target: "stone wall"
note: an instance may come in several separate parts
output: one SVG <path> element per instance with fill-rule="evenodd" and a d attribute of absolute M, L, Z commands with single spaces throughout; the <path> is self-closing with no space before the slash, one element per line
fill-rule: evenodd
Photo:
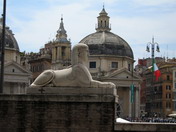
<path fill-rule="evenodd" d="M 116 123 L 114 128 L 114 132 L 176 132 L 176 124 L 174 123 L 155 123 L 139 122 L 133 122 L 131 123 Z"/>
<path fill-rule="evenodd" d="M 108 95 L 99 95 L 85 96 L 81 96 L 70 95 L 72 96 L 64 95 L 0 95 L 0 132 L 110 132 L 114 131 L 114 116 L 115 110 L 114 112 L 114 107 L 115 97 Z"/>
<path fill-rule="evenodd" d="M 115 97 L 108 95 L 83 95 L 85 96 L 77 95 L 43 95 L 0 95 L 0 132 L 174 132 L 176 129 L 176 124 L 154 123 L 115 123 L 115 113 L 114 109 Z"/>

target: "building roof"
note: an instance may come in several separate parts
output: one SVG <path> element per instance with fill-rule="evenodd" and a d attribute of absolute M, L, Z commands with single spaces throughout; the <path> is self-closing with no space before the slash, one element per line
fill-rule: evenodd
<path fill-rule="evenodd" d="M 90 56 L 91 55 L 111 55 L 126 56 L 132 58 L 133 58 L 133 53 L 131 48 L 127 42 L 122 38 L 117 35 L 112 33 L 113 32 L 98 32 L 91 34 L 82 39 L 80 42 L 83 43 L 87 44 L 89 47 Z"/>
<path fill-rule="evenodd" d="M 19 47 L 17 42 L 12 31 L 12 29 L 11 31 L 9 27 L 6 27 L 5 32 L 6 36 L 5 34 L 5 49 L 7 49 L 19 51 Z M 2 35 L 2 17 L 0 20 L 0 36 L 3 36 Z M 1 40 L 2 37 L 0 37 Z"/>

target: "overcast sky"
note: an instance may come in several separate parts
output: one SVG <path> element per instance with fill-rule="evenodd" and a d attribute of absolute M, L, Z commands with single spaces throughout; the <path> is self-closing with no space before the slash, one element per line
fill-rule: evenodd
<path fill-rule="evenodd" d="M 104 3 L 106 11 L 110 17 L 111 31 L 126 40 L 131 47 L 134 53 L 135 61 L 139 58 L 143 58 L 150 57 L 152 54 L 145 51 L 147 43 L 152 41 L 152 36 L 154 36 L 155 40 L 160 46 L 160 53 L 155 52 L 155 56 L 161 57 L 165 56 L 170 58 L 176 56 L 176 0 L 7 0 L 7 18 L 6 25 L 10 27 L 14 33 L 20 47 L 20 51 L 33 52 L 38 52 L 40 48 L 44 47 L 44 44 L 51 40 L 55 39 L 56 32 L 59 27 L 62 13 L 63 15 L 64 26 L 67 32 L 68 38 L 71 38 L 72 45 L 76 44 L 83 38 L 89 34 L 95 32 L 95 25 L 97 22 L 97 17 L 102 9 Z M 2 15 L 2 8 L 3 0 L 2 0 L 0 4 L 0 10 Z"/>

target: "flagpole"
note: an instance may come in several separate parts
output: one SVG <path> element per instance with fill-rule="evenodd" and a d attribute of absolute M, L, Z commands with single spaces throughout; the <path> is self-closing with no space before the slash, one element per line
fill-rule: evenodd
<path fill-rule="evenodd" d="M 2 31 L 2 36 L 1 41 L 2 39 L 1 44 L 1 48 L 0 46 L 1 52 L 1 68 L 0 83 L 0 93 L 3 93 L 4 81 L 4 54 L 5 40 L 5 27 L 6 23 L 5 25 L 6 17 L 6 0 L 4 0 L 3 7 L 3 15 L 1 16 L 3 16 Z"/>
<path fill-rule="evenodd" d="M 133 66 L 135 65 L 132 65 L 132 84 L 130 86 L 131 96 L 130 94 L 131 98 L 130 101 L 131 99 L 131 114 L 132 120 L 135 119 L 135 98 L 134 94 L 135 90 L 133 79 L 133 71 L 134 67 Z"/>

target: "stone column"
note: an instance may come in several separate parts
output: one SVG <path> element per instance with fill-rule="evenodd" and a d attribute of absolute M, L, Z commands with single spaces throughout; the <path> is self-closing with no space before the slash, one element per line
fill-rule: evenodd
<path fill-rule="evenodd" d="M 57 47 L 57 51 L 55 52 L 57 52 L 57 56 L 56 61 L 60 60 L 60 47 Z"/>
<path fill-rule="evenodd" d="M 62 52 L 61 47 L 58 47 L 58 57 L 59 55 L 58 59 L 61 60 L 62 58 Z"/>
<path fill-rule="evenodd" d="M 70 58 L 70 49 L 68 45 L 66 48 L 66 59 L 69 60 Z"/>
<path fill-rule="evenodd" d="M 54 51 L 56 50 L 54 46 L 52 49 L 52 61 L 56 62 L 55 61 L 56 57 L 55 59 L 56 52 Z"/>
<path fill-rule="evenodd" d="M 135 97 L 136 95 L 135 100 L 135 117 L 139 117 L 139 111 L 140 105 L 139 101 L 140 103 L 139 99 L 140 101 L 139 94 L 139 88 L 141 86 L 138 86 L 137 88 L 136 86 L 136 90 L 135 95 L 136 93 Z"/>
<path fill-rule="evenodd" d="M 131 97 L 131 91 L 129 86 L 129 117 L 132 117 L 132 110 Z"/>
<path fill-rule="evenodd" d="M 54 59 L 54 54 L 53 56 L 54 50 L 54 48 L 52 48 L 52 62 Z"/>
<path fill-rule="evenodd" d="M 20 83 L 17 83 L 17 89 L 18 87 L 17 92 L 19 95 L 20 93 Z"/>

